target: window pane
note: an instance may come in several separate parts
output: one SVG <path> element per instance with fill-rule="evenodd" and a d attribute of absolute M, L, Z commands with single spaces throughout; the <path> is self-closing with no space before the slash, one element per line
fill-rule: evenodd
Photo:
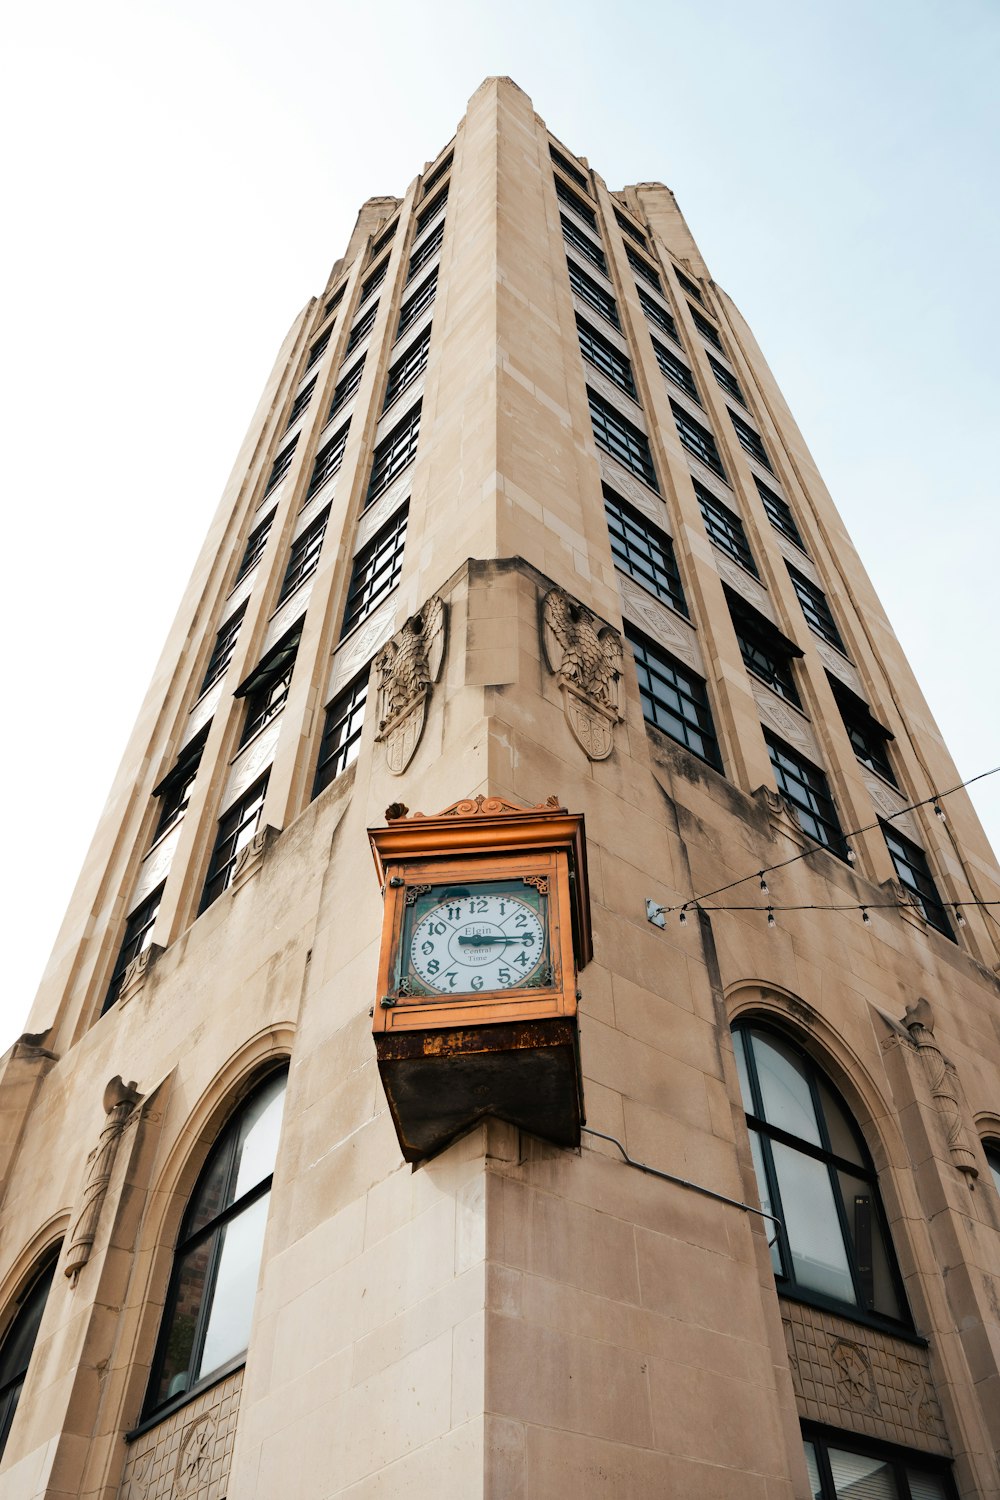
<path fill-rule="evenodd" d="M 753 1047 L 763 1102 L 764 1116 L 770 1124 L 814 1145 L 821 1146 L 821 1138 L 807 1077 L 799 1059 L 777 1039 L 753 1032 Z"/>
<path fill-rule="evenodd" d="M 832 1151 L 846 1160 L 851 1161 L 868 1171 L 868 1163 L 857 1141 L 857 1136 L 840 1104 L 822 1078 L 817 1078 L 817 1086 Z"/>
<path fill-rule="evenodd" d="M 285 1073 L 280 1073 L 258 1092 L 244 1117 L 241 1133 L 241 1141 L 237 1148 L 238 1162 L 235 1185 L 230 1201 L 235 1201 L 273 1173 L 281 1121 L 286 1078 Z"/>
<path fill-rule="evenodd" d="M 752 1130 L 750 1134 L 751 1148 L 761 1207 L 765 1213 L 773 1214 L 774 1210 L 768 1187 L 761 1140 L 757 1132 Z M 764 1220 L 765 1227 L 771 1256 L 772 1268 L 777 1276 L 785 1275 L 782 1261 L 776 1226 L 772 1220 Z"/>
<path fill-rule="evenodd" d="M 794 1280 L 825 1295 L 855 1306 L 857 1302 L 827 1165 L 777 1141 L 772 1141 L 771 1145 L 782 1205 L 783 1218 L 791 1250 Z"/>
<path fill-rule="evenodd" d="M 747 1063 L 744 1049 L 748 1044 L 746 1031 L 741 1030 L 734 1032 L 734 1047 L 744 1110 L 749 1114 L 755 1114 Z"/>
<path fill-rule="evenodd" d="M 244 1212 L 224 1225 L 220 1232 L 221 1246 L 204 1343 L 198 1371 L 198 1379 L 241 1353 L 247 1348 L 269 1200 L 266 1196 L 257 1200 Z"/>
<path fill-rule="evenodd" d="M 162 1368 L 155 1400 L 155 1406 L 186 1391 L 192 1382 L 190 1373 L 198 1315 L 202 1303 L 217 1235 L 211 1235 L 178 1260 L 174 1310 L 164 1353 Z"/>
<path fill-rule="evenodd" d="M 811 1493 L 815 1500 L 822 1500 L 822 1487 L 814 1444 L 805 1440 L 804 1445 L 807 1468 L 809 1475 Z"/>
<path fill-rule="evenodd" d="M 227 1186 L 229 1182 L 232 1157 L 232 1133 L 227 1130 L 214 1149 L 204 1169 L 195 1193 L 192 1197 L 182 1232 L 182 1242 L 187 1241 L 205 1227 L 228 1206 Z"/>
<path fill-rule="evenodd" d="M 899 1493 L 891 1467 L 881 1459 L 831 1448 L 828 1452 L 836 1495 L 847 1500 L 898 1500 Z"/>
<path fill-rule="evenodd" d="M 948 1500 L 949 1493 L 940 1477 L 907 1469 L 907 1474 L 912 1500 Z"/>
<path fill-rule="evenodd" d="M 863 1303 L 867 1308 L 901 1320 L 905 1317 L 899 1303 L 878 1209 L 878 1198 L 874 1184 L 842 1171 L 837 1174 L 853 1243 Z"/>

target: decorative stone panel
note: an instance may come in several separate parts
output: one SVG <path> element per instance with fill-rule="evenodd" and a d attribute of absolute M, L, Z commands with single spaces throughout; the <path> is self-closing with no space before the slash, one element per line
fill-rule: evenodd
<path fill-rule="evenodd" d="M 782 1303 L 782 1316 L 799 1416 L 885 1441 L 938 1453 L 950 1452 L 941 1410 L 930 1378 L 928 1350 L 895 1337 L 802 1304 Z"/>
<path fill-rule="evenodd" d="M 704 667 L 697 636 L 693 628 L 626 575 L 618 573 L 617 578 L 624 617 L 659 642 L 674 655 L 700 674 L 704 676 Z"/>
<path fill-rule="evenodd" d="M 130 1447 L 118 1500 L 225 1500 L 238 1414 L 243 1375 L 242 1367 L 136 1439 Z"/>
<path fill-rule="evenodd" d="M 630 503 L 668 535 L 672 535 L 669 513 L 663 501 L 652 491 L 634 478 L 621 464 L 601 450 L 598 454 L 602 477 L 612 490 Z"/>

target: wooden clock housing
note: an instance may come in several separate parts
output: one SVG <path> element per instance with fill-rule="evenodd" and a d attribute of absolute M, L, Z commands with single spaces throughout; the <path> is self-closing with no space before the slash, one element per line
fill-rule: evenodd
<path fill-rule="evenodd" d="M 484 1115 L 496 1116 L 562 1145 L 578 1145 L 582 1113 L 577 1026 L 576 975 L 592 955 L 583 816 L 571 814 L 554 799 L 527 809 L 494 797 L 461 800 L 437 815 L 412 814 L 398 805 L 387 810 L 387 827 L 368 830 L 385 902 L 377 994 L 373 1010 L 373 1031 L 379 1067 L 404 1157 L 414 1162 L 434 1153 Z M 475 992 L 433 993 L 414 976 L 408 953 L 416 903 L 433 899 L 435 890 L 461 886 L 488 891 L 499 883 L 509 892 L 523 887 L 535 902 L 545 935 L 545 955 L 523 983 Z"/>

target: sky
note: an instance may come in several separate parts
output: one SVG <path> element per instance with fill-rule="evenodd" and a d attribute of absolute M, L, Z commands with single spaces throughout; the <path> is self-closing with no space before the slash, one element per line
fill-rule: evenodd
<path fill-rule="evenodd" d="M 484 76 L 513 76 L 553 131 L 616 187 L 650 178 L 670 184 L 712 271 L 747 316 L 854 539 L 964 778 L 1000 764 L 996 602 L 1000 549 L 995 448 L 1000 395 L 999 8 L 992 0 L 797 0 L 576 3 L 370 0 L 365 4 L 248 0 L 43 0 L 8 12 L 0 74 L 4 234 L 0 240 L 6 543 L 0 599 L 7 650 L 6 728 L 0 739 L 7 810 L 2 876 L 6 982 L 0 990 L 0 1049 L 19 1035 L 156 660 L 278 346 L 298 309 L 323 287 L 365 197 L 398 194 L 447 141 Z M 1000 774 L 972 791 L 995 847 L 1000 847 Z"/>

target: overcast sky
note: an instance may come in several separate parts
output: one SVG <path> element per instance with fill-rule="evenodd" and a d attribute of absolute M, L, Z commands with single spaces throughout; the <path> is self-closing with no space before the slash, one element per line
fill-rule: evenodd
<path fill-rule="evenodd" d="M 731 0 L 413 3 L 234 0 L 53 0 L 8 11 L 0 86 L 3 121 L 3 414 L 7 544 L 4 557 L 6 851 L 3 858 L 6 982 L 0 994 L 0 1049 L 21 1027 L 163 640 L 280 341 L 298 308 L 321 288 L 366 196 L 402 191 L 452 134 L 470 94 L 489 73 L 513 76 L 551 128 L 616 186 L 652 178 L 669 183 L 714 273 L 746 314 L 815 455 L 965 778 L 1000 763 L 996 609 L 1000 552 L 997 492 L 1000 9 L 993 0 L 735 3 Z M 1000 844 L 1000 775 L 983 783 L 974 798 L 996 846 Z"/>

